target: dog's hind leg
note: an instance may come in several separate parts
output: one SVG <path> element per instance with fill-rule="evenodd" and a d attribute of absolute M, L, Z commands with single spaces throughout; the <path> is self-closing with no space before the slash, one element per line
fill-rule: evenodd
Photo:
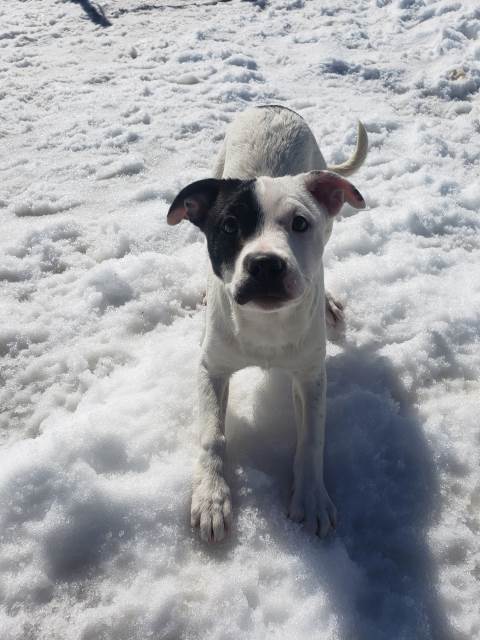
<path fill-rule="evenodd" d="M 325 294 L 326 318 L 326 322 L 328 326 L 336 328 L 344 324 L 345 320 L 344 313 L 344 305 L 337 300 L 327 291 Z"/>
<path fill-rule="evenodd" d="M 325 313 L 327 338 L 331 342 L 340 343 L 344 340 L 346 328 L 344 310 L 344 306 L 327 291 L 325 294 Z"/>

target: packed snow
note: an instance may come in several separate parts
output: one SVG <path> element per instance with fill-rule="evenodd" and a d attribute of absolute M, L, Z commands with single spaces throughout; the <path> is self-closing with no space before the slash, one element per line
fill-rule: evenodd
<path fill-rule="evenodd" d="M 271 0 L 243 2 L 107 0 L 102 3 L 28 0 L 0 3 L 0 353 L 1 361 L 0 562 L 1 638 L 7 640 L 284 639 L 361 640 L 471 640 L 480 637 L 480 213 L 480 11 L 475 0 Z M 190 485 L 197 444 L 195 373 L 203 324 L 206 254 L 202 234 L 190 224 L 167 228 L 165 212 L 178 190 L 193 180 L 209 176 L 227 124 L 245 107 L 274 102 L 294 108 L 310 123 L 328 163 L 343 162 L 353 151 L 358 117 L 365 123 L 371 144 L 366 164 L 352 179 L 368 201 L 367 211 L 344 210 L 324 256 L 328 289 L 346 305 L 346 330 L 328 346 L 327 484 L 341 516 L 336 535 L 322 542 L 286 518 L 294 441 L 293 415 L 283 374 L 246 370 L 234 379 L 228 418 L 228 477 L 232 487 L 235 525 L 229 540 L 216 546 L 203 544 L 189 526 Z"/>

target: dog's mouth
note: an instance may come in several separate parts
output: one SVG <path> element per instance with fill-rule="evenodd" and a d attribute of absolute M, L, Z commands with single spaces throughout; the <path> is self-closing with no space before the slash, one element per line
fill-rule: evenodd
<path fill-rule="evenodd" d="M 236 290 L 233 297 L 236 303 L 242 306 L 248 303 L 251 303 L 260 308 L 266 310 L 272 310 L 280 308 L 290 301 L 291 297 L 282 286 L 271 287 L 267 288 L 256 283 L 248 280 Z"/>

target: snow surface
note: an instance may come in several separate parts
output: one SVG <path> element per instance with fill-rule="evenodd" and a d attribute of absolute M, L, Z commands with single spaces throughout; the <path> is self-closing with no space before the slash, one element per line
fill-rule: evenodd
<path fill-rule="evenodd" d="M 480 384 L 480 193 L 479 166 L 480 10 L 474 0 L 284 0 L 209 2 L 107 0 L 103 20 L 93 3 L 28 0 L 0 4 L 0 254 L 1 320 L 0 587 L 2 640 L 287 639 L 424 640 L 480 638 Z M 312 126 L 329 163 L 344 161 L 354 147 L 357 117 L 365 122 L 372 145 L 366 164 L 353 179 L 370 206 L 356 216 L 349 210 L 336 226 L 325 257 L 328 287 L 348 307 L 345 341 L 329 345 L 327 480 L 341 517 L 336 537 L 322 543 L 285 518 L 294 438 L 285 378 L 249 370 L 235 377 L 228 421 L 228 475 L 232 484 L 236 524 L 229 541 L 215 547 L 203 545 L 189 527 L 190 479 L 197 448 L 195 370 L 202 327 L 206 259 L 202 234 L 187 224 L 168 229 L 164 218 L 172 196 L 189 181 L 208 176 L 226 124 L 245 106 L 274 101 L 298 110 Z"/>

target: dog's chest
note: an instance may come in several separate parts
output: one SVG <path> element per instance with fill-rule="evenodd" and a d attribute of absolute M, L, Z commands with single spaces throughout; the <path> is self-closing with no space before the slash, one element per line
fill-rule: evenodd
<path fill-rule="evenodd" d="M 243 367 L 248 366 L 257 366 L 264 369 L 277 368 L 282 368 L 295 369 L 303 366 L 304 356 L 304 349 L 297 344 L 290 343 L 279 345 L 273 345 L 259 344 L 257 341 L 251 342 L 241 337 L 238 343 L 238 348 L 236 351 L 235 357 Z"/>
<path fill-rule="evenodd" d="M 270 360 L 276 360 L 290 355 L 298 346 L 298 340 L 302 333 L 297 322 L 286 322 L 278 318 L 272 317 L 268 314 L 262 314 L 263 317 L 257 317 L 253 313 L 251 317 L 239 316 L 233 318 L 233 325 L 238 348 L 249 357 Z"/>
<path fill-rule="evenodd" d="M 302 369 L 308 366 L 309 360 L 321 357 L 322 348 L 321 333 L 320 327 L 315 331 L 311 325 L 311 318 L 308 320 L 300 314 L 279 318 L 277 314 L 262 314 L 258 315 L 234 317 L 233 322 L 234 331 L 233 350 L 233 358 L 242 366 L 258 366 L 266 369 L 273 368 Z"/>

